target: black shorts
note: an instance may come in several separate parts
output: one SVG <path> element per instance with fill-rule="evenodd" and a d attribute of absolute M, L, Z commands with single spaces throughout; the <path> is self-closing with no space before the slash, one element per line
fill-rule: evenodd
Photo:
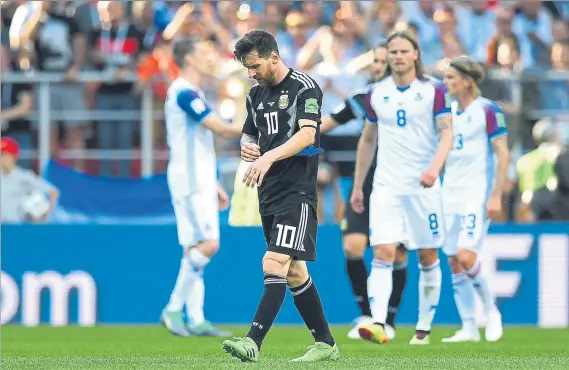
<path fill-rule="evenodd" d="M 367 202 L 364 201 L 365 210 L 359 214 L 354 211 L 351 206 L 349 202 L 346 203 L 344 213 L 343 219 L 341 221 L 340 225 L 343 237 L 350 234 L 362 234 L 368 236 L 369 234 L 369 197 Z"/>
<path fill-rule="evenodd" d="M 266 216 L 262 216 L 262 224 L 265 238 L 267 245 L 267 250 L 274 252 L 291 256 L 296 260 L 312 261 L 316 261 L 316 242 L 318 221 L 316 211 L 310 204 L 303 203 L 294 206 L 278 214 Z"/>
<path fill-rule="evenodd" d="M 351 234 L 363 234 L 369 237 L 369 207 L 370 197 L 373 186 L 373 176 L 368 175 L 368 177 L 364 183 L 363 189 L 364 197 L 364 211 L 360 214 L 356 213 L 352 208 L 349 200 L 345 203 L 344 215 L 340 225 L 343 236 Z M 353 189 L 350 189 L 350 197 L 352 192 Z"/>

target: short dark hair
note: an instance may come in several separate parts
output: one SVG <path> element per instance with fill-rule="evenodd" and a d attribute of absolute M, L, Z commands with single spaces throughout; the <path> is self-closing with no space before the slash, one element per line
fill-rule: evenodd
<path fill-rule="evenodd" d="M 273 51 L 279 53 L 277 42 L 273 35 L 265 31 L 256 29 L 251 31 L 246 34 L 236 43 L 234 53 L 234 58 L 243 64 L 246 56 L 255 51 L 257 51 L 260 57 L 267 59 Z"/>
<path fill-rule="evenodd" d="M 185 63 L 185 56 L 194 52 L 195 50 L 195 45 L 197 40 L 193 38 L 183 38 L 175 41 L 173 47 L 173 52 L 172 50 L 174 60 L 177 65 L 181 68 L 183 68 Z"/>

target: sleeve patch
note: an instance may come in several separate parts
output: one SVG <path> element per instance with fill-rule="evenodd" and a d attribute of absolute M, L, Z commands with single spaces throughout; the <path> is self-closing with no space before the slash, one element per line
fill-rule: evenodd
<path fill-rule="evenodd" d="M 318 100 L 315 98 L 307 98 L 305 102 L 305 107 L 304 109 L 305 113 L 314 114 L 318 114 L 319 110 Z"/>

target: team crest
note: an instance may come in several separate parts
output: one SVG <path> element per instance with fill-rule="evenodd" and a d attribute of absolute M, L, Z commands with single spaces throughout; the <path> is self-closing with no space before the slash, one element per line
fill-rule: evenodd
<path fill-rule="evenodd" d="M 389 101 L 389 97 L 388 96 L 384 96 L 383 100 L 385 102 L 383 103 L 388 103 Z"/>
<path fill-rule="evenodd" d="M 284 109 L 288 107 L 289 103 L 288 95 L 284 94 L 279 97 L 279 103 L 278 107 L 281 109 Z"/>
<path fill-rule="evenodd" d="M 422 95 L 419 93 L 418 92 L 415 98 L 415 101 L 421 101 L 422 99 Z"/>

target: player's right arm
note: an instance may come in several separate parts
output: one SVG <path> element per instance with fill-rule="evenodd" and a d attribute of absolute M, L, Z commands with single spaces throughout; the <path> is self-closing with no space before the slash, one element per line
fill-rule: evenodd
<path fill-rule="evenodd" d="M 207 128 L 216 134 L 226 138 L 235 137 L 239 137 L 241 133 L 241 127 L 237 125 L 230 125 L 223 122 L 211 109 L 198 93 L 191 89 L 184 89 L 177 94 L 177 105 L 194 121 L 205 126 Z"/>
<path fill-rule="evenodd" d="M 353 209 L 358 213 L 364 212 L 363 195 L 363 185 L 372 163 L 377 146 L 377 137 L 378 133 L 377 120 L 377 116 L 371 105 L 371 97 L 374 90 L 370 90 L 366 96 L 364 108 L 366 117 L 366 123 L 363 131 L 358 143 L 356 163 L 352 196 L 350 201 Z"/>
<path fill-rule="evenodd" d="M 363 112 L 363 108 L 361 107 L 365 98 L 365 94 L 358 94 L 350 97 L 344 101 L 334 109 L 334 111 L 331 115 L 323 117 L 320 127 L 320 133 L 325 134 L 346 123 L 357 118 L 363 118 L 361 114 L 355 113 L 352 105 L 357 109 Z"/>
<path fill-rule="evenodd" d="M 260 157 L 260 149 L 258 144 L 259 132 L 253 120 L 252 108 L 251 101 L 251 91 L 246 100 L 246 115 L 245 122 L 242 129 L 242 134 L 240 143 L 241 147 L 241 158 L 245 161 L 250 162 L 254 161 Z"/>

